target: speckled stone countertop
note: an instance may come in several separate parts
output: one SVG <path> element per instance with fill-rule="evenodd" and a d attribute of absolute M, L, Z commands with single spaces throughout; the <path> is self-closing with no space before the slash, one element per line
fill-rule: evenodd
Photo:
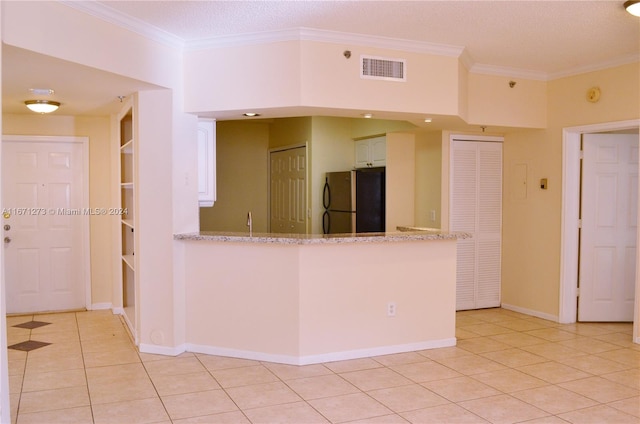
<path fill-rule="evenodd" d="M 465 233 L 450 233 L 432 229 L 424 230 L 411 227 L 398 227 L 399 232 L 374 233 L 356 233 L 324 235 L 320 234 L 295 234 L 273 233 L 254 233 L 250 236 L 248 232 L 202 232 L 178 234 L 174 235 L 174 240 L 229 242 L 241 242 L 271 244 L 292 244 L 296 245 L 319 244 L 364 243 L 444 240 L 456 240 L 470 237 Z"/>

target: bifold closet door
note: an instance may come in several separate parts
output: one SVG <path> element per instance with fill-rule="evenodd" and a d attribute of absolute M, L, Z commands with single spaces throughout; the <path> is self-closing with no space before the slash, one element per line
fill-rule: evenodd
<path fill-rule="evenodd" d="M 471 238 L 458 240 L 457 257 L 457 275 L 456 306 L 457 310 L 475 309 L 500 306 L 501 274 L 502 169 L 502 142 L 496 142 L 452 140 L 451 147 L 450 210 L 450 230 L 463 232 L 471 234 Z"/>

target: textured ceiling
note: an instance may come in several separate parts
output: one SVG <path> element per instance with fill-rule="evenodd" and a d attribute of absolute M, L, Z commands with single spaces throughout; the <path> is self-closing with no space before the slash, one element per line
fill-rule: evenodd
<path fill-rule="evenodd" d="M 136 18 L 188 42 L 218 37 L 302 27 L 425 42 L 464 47 L 475 63 L 537 72 L 549 75 L 572 71 L 597 64 L 620 60 L 640 53 L 640 20 L 626 13 L 622 6 L 623 1 L 602 0 L 598 1 L 493 1 L 105 1 L 100 3 L 119 12 Z"/>

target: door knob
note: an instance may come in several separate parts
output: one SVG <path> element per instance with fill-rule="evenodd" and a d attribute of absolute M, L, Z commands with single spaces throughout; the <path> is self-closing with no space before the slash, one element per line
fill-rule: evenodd
<path fill-rule="evenodd" d="M 11 238 L 9 237 L 5 237 L 4 239 L 4 243 L 7 244 L 11 242 Z"/>
<path fill-rule="evenodd" d="M 7 231 L 9 231 L 11 229 L 10 225 L 6 224 L 4 226 L 4 230 Z"/>

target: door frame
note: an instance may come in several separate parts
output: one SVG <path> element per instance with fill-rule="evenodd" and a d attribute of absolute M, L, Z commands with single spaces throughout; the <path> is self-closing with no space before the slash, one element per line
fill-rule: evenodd
<path fill-rule="evenodd" d="M 560 273 L 559 309 L 558 321 L 564 324 L 577 322 L 577 292 L 579 247 L 579 230 L 578 226 L 580 205 L 581 163 L 580 164 L 582 134 L 610 131 L 633 129 L 640 127 L 640 119 L 637 119 L 563 128 L 562 139 L 563 168 L 562 173 L 562 199 L 561 232 Z M 638 335 L 638 315 L 640 311 L 640 261 L 637 261 L 636 270 L 635 304 L 634 317 L 634 334 Z M 640 337 L 636 337 L 635 342 L 640 344 Z"/>
<path fill-rule="evenodd" d="M 81 208 L 85 209 L 89 208 L 89 138 L 76 136 L 40 136 L 18 135 L 2 135 L 2 143 L 9 142 L 25 142 L 48 143 L 63 143 L 80 144 L 82 153 L 82 176 L 81 199 Z M 81 254 L 82 280 L 84 281 L 85 299 L 85 309 L 92 310 L 91 295 L 90 252 L 91 248 L 90 243 L 90 216 L 83 214 L 79 216 L 82 220 L 81 225 L 81 241 L 82 239 Z M 4 267 L 3 269 L 3 280 L 4 278 Z"/>
<path fill-rule="evenodd" d="M 305 147 L 305 168 L 306 192 L 305 207 L 306 211 L 305 222 L 306 233 L 309 233 L 311 224 L 309 214 L 310 181 L 309 180 L 309 150 L 307 141 L 300 143 L 270 148 L 268 151 L 267 176 L 267 194 L 268 198 L 267 211 L 267 231 L 271 232 L 271 154 L 273 153 L 301 148 Z"/>

